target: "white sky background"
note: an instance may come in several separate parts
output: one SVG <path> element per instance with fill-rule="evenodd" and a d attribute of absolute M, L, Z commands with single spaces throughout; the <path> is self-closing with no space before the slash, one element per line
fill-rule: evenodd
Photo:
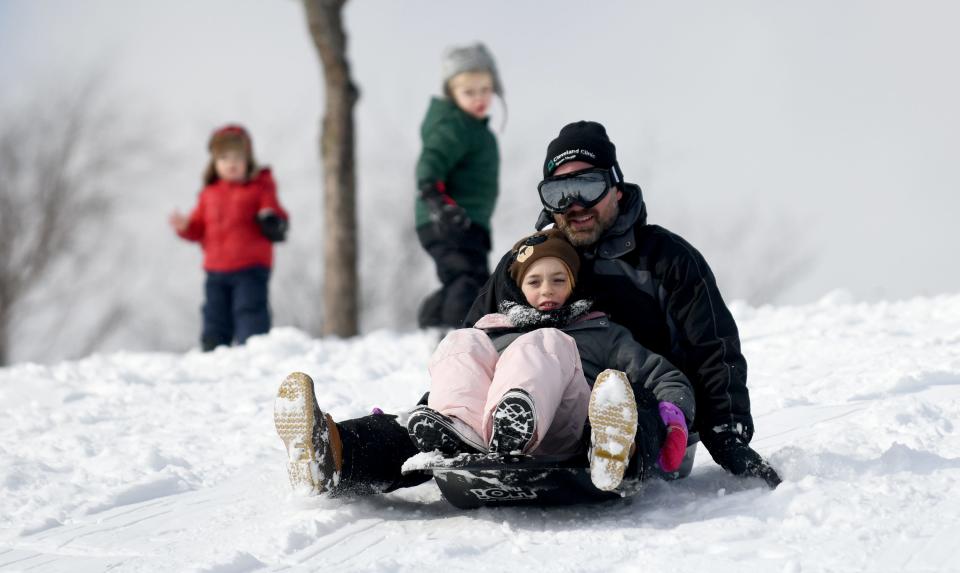
<path fill-rule="evenodd" d="M 483 2 L 352 0 L 347 9 L 352 70 L 363 95 L 356 110 L 365 278 L 368 284 L 390 279 L 376 275 L 378 253 L 396 251 L 385 216 L 412 221 L 413 167 L 418 151 L 418 127 L 430 96 L 439 92 L 439 58 L 445 46 L 479 40 L 488 43 L 500 65 L 510 114 L 504 131 L 498 133 L 502 151 L 501 198 L 495 220 L 494 261 L 520 234 L 530 230 L 538 208 L 535 189 L 546 144 L 569 120 L 594 119 L 607 125 L 627 178 L 643 186 L 651 219 L 680 233 L 706 254 L 722 283 L 734 283 L 738 270 L 716 237 L 748 222 L 752 243 L 776 243 L 778 230 L 796 228 L 789 242 L 814 252 L 816 265 L 777 300 L 789 303 L 807 302 L 837 288 L 849 289 L 857 299 L 898 298 L 960 290 L 960 267 L 955 262 L 960 230 L 955 220 L 960 210 L 960 76 L 956 72 L 960 6 L 950 2 L 597 2 L 589 12 L 583 2 Z M 259 158 L 275 167 L 283 202 L 295 212 L 294 229 L 302 241 L 278 249 L 278 267 L 318 263 L 319 249 L 307 238 L 318 228 L 316 137 L 321 103 L 319 69 L 299 3 L 291 0 L 126 1 L 0 0 L 0 102 L 30 97 L 42 86 L 64 89 L 93 69 L 106 70 L 110 94 L 131 109 L 160 145 L 156 170 L 130 191 L 129 218 L 145 250 L 159 251 L 184 277 L 166 288 L 181 290 L 192 314 L 199 304 L 200 252 L 176 241 L 165 226 L 168 210 L 193 206 L 211 127 L 236 120 L 250 126 Z"/>

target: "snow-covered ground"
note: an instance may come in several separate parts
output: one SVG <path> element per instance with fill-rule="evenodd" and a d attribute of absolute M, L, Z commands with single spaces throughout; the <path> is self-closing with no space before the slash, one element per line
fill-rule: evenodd
<path fill-rule="evenodd" d="M 809 306 L 752 308 L 734 305 L 750 367 L 750 383 L 757 428 L 754 444 L 780 471 L 785 481 L 776 491 L 727 475 L 701 449 L 691 477 L 676 483 L 654 483 L 641 496 L 595 505 L 555 508 L 457 510 L 445 503 L 433 483 L 383 496 L 346 500 L 295 497 L 288 489 L 282 446 L 271 425 L 275 387 L 288 372 L 301 369 L 315 377 L 320 403 L 338 419 L 363 415 L 375 405 L 392 412 L 411 405 L 427 387 L 426 366 L 433 336 L 380 331 L 354 340 L 314 340 L 294 329 L 279 329 L 240 348 L 183 354 L 116 353 L 48 366 L 24 364 L 0 370 L 0 571 L 338 571 L 769 571 L 799 573 L 826 571 L 960 571 L 960 427 L 960 295 L 875 304 L 857 303 L 838 293 Z"/>

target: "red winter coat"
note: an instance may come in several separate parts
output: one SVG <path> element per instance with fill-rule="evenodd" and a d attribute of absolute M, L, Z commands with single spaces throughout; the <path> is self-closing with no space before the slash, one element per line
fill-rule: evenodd
<path fill-rule="evenodd" d="M 288 220 L 288 215 L 278 202 L 276 187 L 269 169 L 261 169 L 249 182 L 231 182 L 219 180 L 205 187 L 200 193 L 198 204 L 190 216 L 188 226 L 179 235 L 188 240 L 200 242 L 204 252 L 203 268 L 208 271 L 228 272 L 256 266 L 272 267 L 272 244 L 261 232 L 257 222 L 257 213 L 263 209 L 271 209 L 280 217 Z"/>

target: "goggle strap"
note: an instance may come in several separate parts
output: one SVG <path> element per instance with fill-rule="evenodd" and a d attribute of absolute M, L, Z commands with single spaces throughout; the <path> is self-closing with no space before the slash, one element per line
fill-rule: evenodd
<path fill-rule="evenodd" d="M 618 184 L 621 182 L 618 176 L 615 166 L 611 166 L 610 169 L 611 175 L 611 179 L 613 184 Z"/>

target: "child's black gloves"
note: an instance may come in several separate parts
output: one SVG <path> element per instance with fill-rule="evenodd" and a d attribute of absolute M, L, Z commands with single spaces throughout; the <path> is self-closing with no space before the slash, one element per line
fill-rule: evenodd
<path fill-rule="evenodd" d="M 461 232 L 470 227 L 471 221 L 462 207 L 458 205 L 445 191 L 442 183 L 421 182 L 419 186 L 421 197 L 427 208 L 431 220 L 439 232 L 445 234 L 453 232 Z"/>
<path fill-rule="evenodd" d="M 285 240 L 289 225 L 287 220 L 278 216 L 274 211 L 266 210 L 257 214 L 256 220 L 261 232 L 266 238 L 272 242 L 281 242 Z"/>
<path fill-rule="evenodd" d="M 726 470 L 734 475 L 746 477 L 758 477 L 764 480 L 771 489 L 775 489 L 782 481 L 773 467 L 748 445 L 740 435 L 734 432 L 724 432 L 704 440 L 704 444 L 714 460 Z"/>

